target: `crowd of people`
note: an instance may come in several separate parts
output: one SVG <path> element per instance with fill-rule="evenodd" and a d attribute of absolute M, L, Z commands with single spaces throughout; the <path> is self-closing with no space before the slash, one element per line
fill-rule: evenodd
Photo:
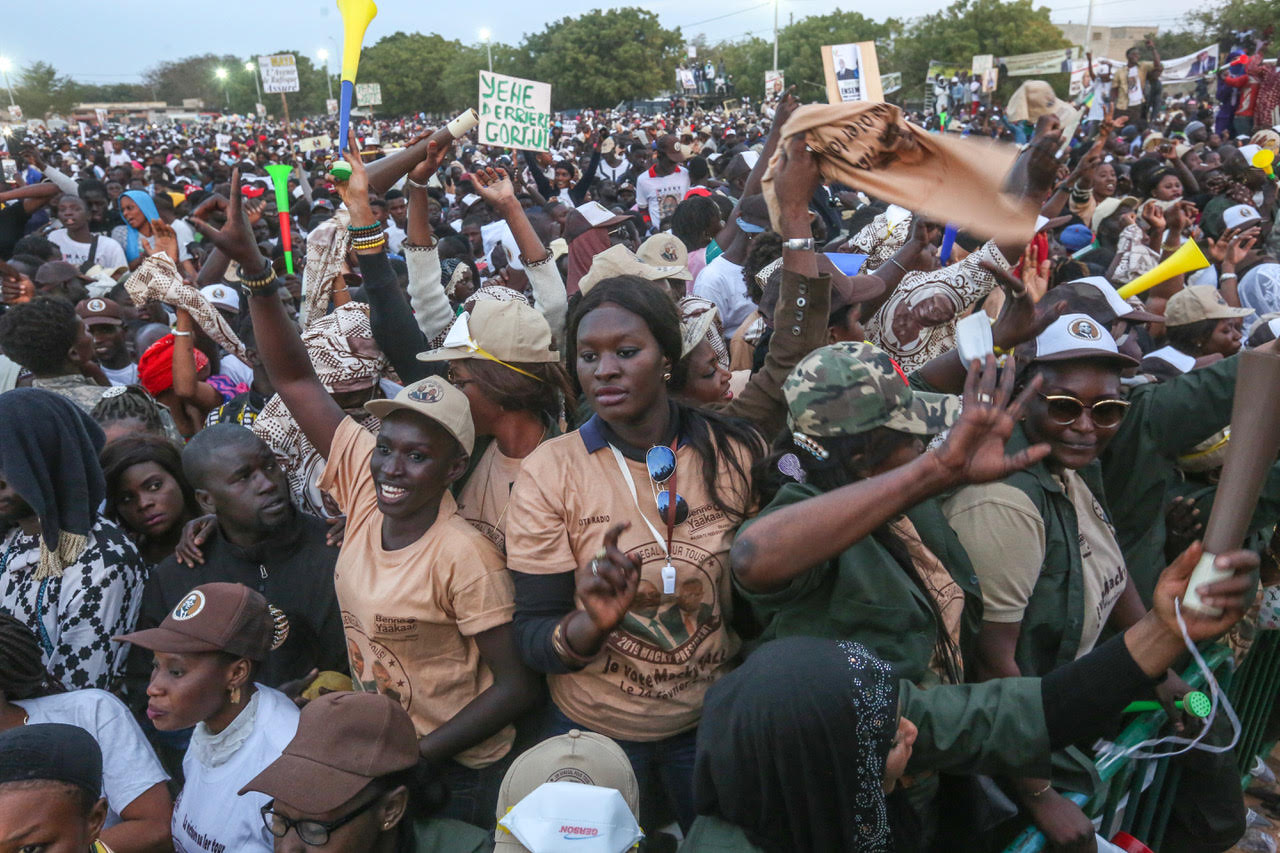
<path fill-rule="evenodd" d="M 329 173 L 336 146 L 297 155 L 293 139 L 335 132 L 327 120 L 29 129 L 5 138 L 18 167 L 0 197 L 0 850 L 414 851 L 555 850 L 606 825 L 619 850 L 755 851 L 998 850 L 1030 822 L 1055 850 L 1095 850 L 1095 824 L 1068 794 L 1092 792 L 1093 742 L 1118 731 L 1130 700 L 1157 698 L 1188 737 L 1199 724 L 1176 709 L 1191 644 L 1223 638 L 1243 657 L 1257 630 L 1280 625 L 1280 467 L 1273 458 L 1242 548 L 1215 556 L 1225 579 L 1197 589 L 1207 610 L 1181 608 L 1226 457 L 1241 350 L 1280 356 L 1280 240 L 1275 181 L 1255 155 L 1280 150 L 1275 71 L 1261 46 L 1243 64 L 1253 124 L 1215 121 L 1212 98 L 1142 110 L 1096 86 L 1098 117 L 1065 131 L 1059 104 L 1031 97 L 1025 121 L 975 119 L 965 133 L 1019 142 L 909 205 L 889 202 L 930 177 L 930 156 L 832 171 L 814 135 L 826 107 L 802 107 L 790 91 L 756 111 L 678 107 L 660 116 L 598 109 L 554 124 L 550 152 L 498 151 L 465 136 L 443 145 L 424 118 L 352 122 L 345 180 Z M 1234 754 L 1187 751 L 1160 851 L 1226 851 L 1246 832 Z M 1022 232 L 991 211 L 957 228 L 921 212 L 966 194 L 997 193 L 1037 222 Z M 1117 290 L 1192 243 L 1209 261 L 1126 299 Z M 292 165 L 284 217 L 265 168 Z M 1201 736 L 1227 745 L 1232 728 L 1220 714 Z M 926 134 L 894 106 L 874 114 Z M 697 86 L 721 85 L 709 62 Z"/>

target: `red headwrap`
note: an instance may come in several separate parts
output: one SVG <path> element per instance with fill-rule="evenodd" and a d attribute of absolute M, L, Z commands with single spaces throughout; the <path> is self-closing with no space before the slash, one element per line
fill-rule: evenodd
<path fill-rule="evenodd" d="M 172 369 L 175 338 L 170 334 L 158 340 L 147 349 L 139 359 L 138 370 L 140 384 L 152 395 L 158 395 L 172 387 L 173 383 Z M 197 349 L 194 353 L 197 373 L 209 364 L 209 358 Z"/>

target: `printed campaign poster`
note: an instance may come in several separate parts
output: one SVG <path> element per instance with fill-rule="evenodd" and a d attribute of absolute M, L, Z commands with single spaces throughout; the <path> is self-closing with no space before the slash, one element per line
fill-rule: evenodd
<path fill-rule="evenodd" d="M 874 41 L 827 46 L 821 47 L 829 103 L 835 104 L 857 101 L 883 102 L 884 99 Z"/>
<path fill-rule="evenodd" d="M 1163 61 L 1163 70 L 1159 78 L 1162 83 L 1169 83 L 1193 81 L 1201 77 L 1214 74 L 1218 66 L 1218 49 L 1216 45 L 1212 45 L 1197 52 L 1173 59 Z"/>
<path fill-rule="evenodd" d="M 292 54 L 258 56 L 258 61 L 262 82 L 263 91 L 270 94 L 296 92 L 300 91 L 298 73 L 296 63 L 296 57 Z"/>
<path fill-rule="evenodd" d="M 892 73 L 882 74 L 880 78 L 882 91 L 884 95 L 893 94 L 902 88 L 902 72 L 890 72 Z"/>
<path fill-rule="evenodd" d="M 479 97 L 480 105 L 479 139 L 481 144 L 544 152 L 549 151 L 551 115 L 550 105 L 551 84 L 480 71 Z"/>
<path fill-rule="evenodd" d="M 1083 49 L 1077 45 L 1069 48 L 1002 57 L 997 60 L 997 64 L 1005 67 L 1009 76 L 1033 76 L 1056 73 L 1070 73 L 1073 69 L 1073 62 L 1083 57 Z"/>
<path fill-rule="evenodd" d="M 785 83 L 784 72 L 781 70 L 767 70 L 764 72 L 765 80 L 765 93 L 766 99 L 775 100 L 780 97 L 785 90 Z"/>
<path fill-rule="evenodd" d="M 995 64 L 993 55 L 987 54 L 985 55 L 976 55 L 972 58 L 971 71 L 971 77 L 980 80 L 982 93 L 988 93 L 995 90 L 998 80 L 998 68 Z"/>

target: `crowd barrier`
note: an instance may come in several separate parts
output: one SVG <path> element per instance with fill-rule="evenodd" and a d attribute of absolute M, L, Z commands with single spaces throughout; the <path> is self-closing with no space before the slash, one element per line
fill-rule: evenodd
<path fill-rule="evenodd" d="M 1168 759 L 1154 760 L 1103 757 L 1095 765 L 1102 784 L 1092 796 L 1075 793 L 1064 794 L 1100 824 L 1099 834 L 1106 839 L 1122 831 L 1146 843 L 1152 850 L 1159 850 L 1179 780 L 1179 768 Z M 1266 731 L 1280 691 L 1280 631 L 1259 631 L 1254 643 L 1239 666 L 1235 667 L 1230 649 L 1219 643 L 1206 652 L 1205 660 L 1229 698 L 1241 721 L 1241 735 L 1235 750 L 1243 784 L 1258 755 L 1264 755 L 1272 748 Z M 1123 749 L 1156 736 L 1167 720 L 1164 711 L 1151 711 L 1135 718 L 1114 741 Z M 1032 825 L 1018 835 L 1003 853 L 1037 853 L 1045 848 L 1045 837 Z M 1193 664 L 1183 675 L 1185 681 L 1197 690 L 1204 686 L 1204 678 Z"/>

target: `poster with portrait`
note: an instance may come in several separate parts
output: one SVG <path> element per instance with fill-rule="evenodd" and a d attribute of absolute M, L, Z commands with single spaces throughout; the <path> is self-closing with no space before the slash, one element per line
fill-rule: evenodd
<path fill-rule="evenodd" d="M 767 70 L 764 72 L 765 78 L 765 97 L 769 100 L 777 100 L 785 90 L 785 79 L 783 70 Z"/>
<path fill-rule="evenodd" d="M 821 48 L 829 103 L 835 104 L 857 101 L 883 102 L 884 98 L 875 46 L 873 41 L 825 46 Z"/>
<path fill-rule="evenodd" d="M 1218 49 L 1216 45 L 1211 45 L 1194 53 L 1173 59 L 1163 61 L 1163 69 L 1160 76 L 1160 81 L 1166 84 L 1171 83 L 1192 81 L 1207 75 L 1212 75 L 1218 68 Z"/>

